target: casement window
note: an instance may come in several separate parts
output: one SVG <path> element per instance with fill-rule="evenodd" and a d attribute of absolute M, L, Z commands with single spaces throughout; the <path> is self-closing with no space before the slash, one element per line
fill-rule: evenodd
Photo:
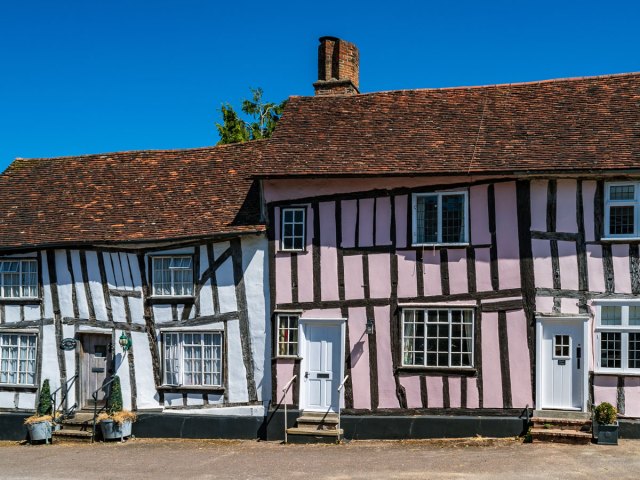
<path fill-rule="evenodd" d="M 467 192 L 458 192 L 445 192 L 418 194 L 412 194 L 413 222 L 413 232 L 412 245 L 451 245 L 468 243 L 468 199 Z"/>
<path fill-rule="evenodd" d="M 607 183 L 605 189 L 605 238 L 634 238 L 640 236 L 640 231 L 638 227 L 640 211 L 639 205 L 640 199 L 640 183 L 623 182 L 625 183 Z"/>
<path fill-rule="evenodd" d="M 306 212 L 305 208 L 283 208 L 281 211 L 281 220 L 282 228 L 280 249 L 286 251 L 302 251 L 305 247 L 305 222 Z"/>
<path fill-rule="evenodd" d="M 37 260 L 33 259 L 8 259 L 6 260 L 0 260 L 0 297 L 5 298 L 38 298 Z"/>
<path fill-rule="evenodd" d="M 36 334 L 0 333 L 0 384 L 19 385 L 36 385 Z"/>
<path fill-rule="evenodd" d="M 474 313 L 472 309 L 451 309 L 434 307 L 418 309 L 402 309 L 402 362 L 404 366 L 414 366 L 444 368 L 473 368 L 474 338 Z"/>
<path fill-rule="evenodd" d="M 617 372 L 640 373 L 640 303 L 628 304 L 617 303 L 608 305 L 604 303 L 596 306 L 596 330 L 595 334 L 597 371 L 605 372 L 609 371 Z"/>
<path fill-rule="evenodd" d="M 277 357 L 296 357 L 298 354 L 298 323 L 299 319 L 298 315 L 282 314 L 277 315 Z"/>
<path fill-rule="evenodd" d="M 194 283 L 192 257 L 189 255 L 179 255 L 175 256 L 156 256 L 152 257 L 153 273 L 153 296 L 193 296 Z"/>
<path fill-rule="evenodd" d="M 223 386 L 223 375 L 222 371 L 223 365 L 223 336 L 222 332 L 190 332 L 162 332 L 164 385 L 177 386 Z"/>

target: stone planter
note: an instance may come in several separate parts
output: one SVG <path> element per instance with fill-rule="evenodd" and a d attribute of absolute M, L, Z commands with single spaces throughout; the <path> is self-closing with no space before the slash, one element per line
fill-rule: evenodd
<path fill-rule="evenodd" d="M 102 420 L 100 424 L 103 440 L 113 440 L 120 439 L 122 442 L 124 438 L 131 436 L 132 432 L 132 422 L 125 422 L 120 425 L 112 420 Z"/>
<path fill-rule="evenodd" d="M 598 445 L 618 445 L 618 437 L 619 425 L 617 421 L 615 424 L 600 424 L 594 421 L 593 424 L 593 436 L 597 441 Z"/>
<path fill-rule="evenodd" d="M 39 422 L 28 424 L 27 427 L 30 442 L 45 441 L 45 443 L 50 443 L 52 435 L 52 424 L 48 421 Z"/>

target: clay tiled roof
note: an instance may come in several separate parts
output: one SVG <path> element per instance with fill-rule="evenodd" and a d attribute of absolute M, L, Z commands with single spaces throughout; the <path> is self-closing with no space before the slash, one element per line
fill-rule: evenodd
<path fill-rule="evenodd" d="M 395 91 L 347 96 L 294 97 L 290 99 L 272 141 L 265 155 L 265 165 L 260 173 L 267 176 L 322 175 L 378 175 L 496 173 L 583 170 L 634 169 L 640 168 L 640 73 L 507 85 L 460 88 Z"/>
<path fill-rule="evenodd" d="M 221 236 L 237 233 L 263 231 L 264 227 L 259 220 L 259 198 L 257 185 L 249 179 L 251 172 L 247 171 L 259 158 L 266 142 L 257 142 L 208 148 L 167 151 L 139 151 L 45 159 L 16 159 L 0 177 L 0 249 L 48 245 L 136 242 Z"/>

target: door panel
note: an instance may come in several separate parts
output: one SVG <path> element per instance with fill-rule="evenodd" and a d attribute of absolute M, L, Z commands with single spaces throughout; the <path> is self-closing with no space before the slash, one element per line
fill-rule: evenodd
<path fill-rule="evenodd" d="M 542 362 L 542 408 L 563 409 L 581 409 L 583 401 L 583 375 L 584 361 L 581 357 L 584 345 L 582 324 L 546 324 L 543 328 L 543 335 L 541 348 Z"/>
<path fill-rule="evenodd" d="M 81 336 L 82 354 L 80 371 L 82 398 L 82 405 L 86 408 L 92 408 L 94 404 L 92 393 L 97 390 L 107 381 L 112 364 L 111 345 L 111 335 L 89 334 L 85 334 Z M 108 386 L 98 392 L 97 403 L 99 407 L 105 404 Z"/>

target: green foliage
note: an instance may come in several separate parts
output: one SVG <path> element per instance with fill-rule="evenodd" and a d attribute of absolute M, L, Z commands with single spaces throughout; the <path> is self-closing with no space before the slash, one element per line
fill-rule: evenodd
<path fill-rule="evenodd" d="M 42 386 L 40 391 L 37 412 L 39 416 L 51 415 L 53 409 L 51 396 L 49 379 L 45 379 Z"/>
<path fill-rule="evenodd" d="M 111 385 L 111 390 L 109 400 L 109 409 L 108 407 L 109 414 L 113 415 L 115 413 L 123 411 L 123 403 L 121 387 L 119 376 L 116 375 L 112 384 Z"/>
<path fill-rule="evenodd" d="M 603 402 L 595 408 L 594 415 L 595 419 L 598 423 L 603 424 L 615 424 L 617 417 L 617 409 L 607 402 Z"/>
<path fill-rule="evenodd" d="M 243 120 L 230 104 L 226 103 L 221 106 L 222 120 L 222 124 L 216 123 L 220 138 L 218 145 L 225 144 L 247 142 L 245 141 L 267 138 L 271 136 L 282 113 L 286 104 L 286 100 L 278 104 L 270 102 L 265 102 L 262 100 L 263 90 L 260 88 L 255 89 L 251 88 L 252 96 L 251 100 L 245 98 L 242 102 L 241 111 L 249 120 Z"/>

